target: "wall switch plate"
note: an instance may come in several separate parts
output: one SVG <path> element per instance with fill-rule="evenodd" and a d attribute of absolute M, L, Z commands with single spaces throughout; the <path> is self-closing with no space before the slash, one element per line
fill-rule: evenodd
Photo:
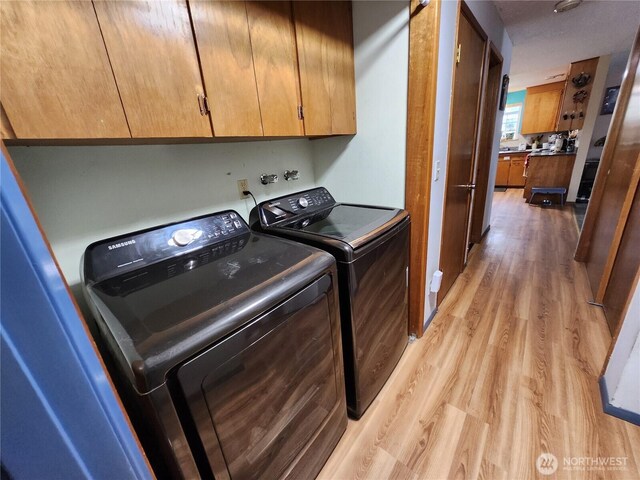
<path fill-rule="evenodd" d="M 238 191 L 241 199 L 245 199 L 250 197 L 247 195 L 243 194 L 244 191 L 248 191 L 249 189 L 248 179 L 241 179 L 237 181 Z"/>
<path fill-rule="evenodd" d="M 440 160 L 437 160 L 436 163 L 436 168 L 434 181 L 438 181 L 440 176 Z"/>

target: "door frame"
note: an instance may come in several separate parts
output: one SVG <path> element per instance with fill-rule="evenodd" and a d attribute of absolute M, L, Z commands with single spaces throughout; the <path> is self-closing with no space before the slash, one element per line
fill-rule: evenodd
<path fill-rule="evenodd" d="M 409 211 L 412 223 L 411 230 L 409 261 L 409 333 L 421 337 L 424 332 L 424 319 L 428 236 L 432 174 L 439 41 L 441 0 L 431 0 L 425 7 L 417 0 L 411 0 L 410 7 L 409 34 L 409 63 L 407 117 L 406 158 L 405 209 Z"/>
<path fill-rule="evenodd" d="M 487 65 L 482 88 L 482 101 L 480 121 L 480 133 L 478 143 L 478 153 L 476 157 L 476 165 L 474 182 L 476 186 L 473 195 L 471 210 L 471 224 L 469 234 L 469 242 L 479 244 L 490 228 L 490 224 L 483 232 L 483 223 L 486 207 L 492 159 L 492 149 L 495 137 L 495 124 L 497 116 L 500 95 L 503 61 L 503 57 L 493 42 L 489 41 L 486 50 L 485 65 Z"/>
<path fill-rule="evenodd" d="M 481 78 L 480 91 L 476 107 L 475 129 L 474 136 L 475 138 L 471 156 L 472 158 L 470 181 L 475 177 L 476 161 L 478 153 L 481 111 L 484 100 L 485 86 L 485 80 L 487 75 L 488 65 L 487 61 L 489 44 L 488 36 L 482 28 L 465 1 L 461 1 L 459 5 L 456 22 L 456 45 L 459 37 L 459 32 L 460 16 L 464 15 L 474 29 L 484 42 L 484 50 L 481 71 Z M 452 114 L 455 97 L 455 84 L 457 73 L 455 66 L 456 62 L 456 53 L 454 50 L 454 65 L 452 79 L 452 91 L 449 110 L 449 125 L 447 159 L 445 182 L 445 189 L 443 207 L 443 226 L 441 234 L 441 247 L 445 241 L 444 234 L 444 227 L 448 188 L 447 181 L 449 175 L 450 165 L 453 125 L 453 118 Z M 467 218 L 465 219 L 466 227 L 465 241 L 463 257 L 463 266 L 466 265 L 473 204 L 472 203 L 474 195 L 469 195 L 467 202 Z M 436 306 L 440 305 L 444 297 L 441 289 L 437 294 L 436 301 Z"/>

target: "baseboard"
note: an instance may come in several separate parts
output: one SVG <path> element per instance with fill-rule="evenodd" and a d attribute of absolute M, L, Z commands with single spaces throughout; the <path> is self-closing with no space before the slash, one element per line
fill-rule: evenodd
<path fill-rule="evenodd" d="M 599 379 L 599 384 L 603 409 L 604 412 L 608 414 L 634 424 L 640 427 L 640 414 L 635 413 L 612 405 L 609 401 L 608 389 L 606 383 L 605 377 L 601 376 Z"/>
<path fill-rule="evenodd" d="M 481 235 L 481 241 L 483 240 L 488 233 L 491 227 L 489 224 L 487 227 Z"/>
<path fill-rule="evenodd" d="M 424 334 L 438 311 L 438 308 L 436 307 L 429 316 L 424 324 L 423 329 L 423 334 Z"/>

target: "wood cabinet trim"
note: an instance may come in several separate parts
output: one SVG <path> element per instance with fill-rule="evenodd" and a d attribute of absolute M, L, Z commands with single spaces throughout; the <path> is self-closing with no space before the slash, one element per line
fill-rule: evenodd
<path fill-rule="evenodd" d="M 432 169 L 433 165 L 433 149 L 438 58 L 441 0 L 433 0 L 426 6 L 422 6 L 418 0 L 411 0 L 410 7 L 409 34 L 409 70 L 408 87 L 405 207 L 411 215 L 412 221 L 410 247 L 409 290 L 409 332 L 421 337 L 424 331 L 424 314 L 427 279 L 426 267 Z"/>

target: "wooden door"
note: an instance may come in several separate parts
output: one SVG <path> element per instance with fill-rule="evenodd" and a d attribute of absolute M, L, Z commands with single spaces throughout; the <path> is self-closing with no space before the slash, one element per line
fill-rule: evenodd
<path fill-rule="evenodd" d="M 601 303 L 608 285 L 621 242 L 623 232 L 629 219 L 633 201 L 640 178 L 640 136 L 637 131 L 640 120 L 640 110 L 637 92 L 640 88 L 640 30 L 634 44 L 615 108 L 600 163 L 576 253 L 576 260 L 584 261 L 595 301 Z"/>
<path fill-rule="evenodd" d="M 300 103 L 299 79 L 294 29 L 290 2 L 278 1 L 251 1 L 246 4 L 261 115 L 264 136 L 291 136 L 304 135 L 304 124 L 298 113 Z"/>
<path fill-rule="evenodd" d="M 506 158 L 500 158 L 498 162 L 497 169 L 495 184 L 497 186 L 509 186 L 509 177 L 510 167 L 511 163 L 507 156 Z"/>
<path fill-rule="evenodd" d="M 186 0 L 147 1 L 109 0 L 94 2 L 96 12 L 133 137 L 212 137 L 212 132 L 209 117 L 201 114 L 198 97 L 204 95 L 197 55 Z"/>
<path fill-rule="evenodd" d="M 197 0 L 189 2 L 204 80 L 207 91 L 213 126 L 215 136 L 262 136 L 263 132 L 248 22 L 245 1 L 229 1 Z"/>
<path fill-rule="evenodd" d="M 553 83 L 527 88 L 522 124 L 521 133 L 526 134 L 548 132 L 555 131 L 558 120 L 560 106 L 563 96 L 565 82 L 555 82 Z"/>
<path fill-rule="evenodd" d="M 61 1 L 52 2 L 30 1 L 1 1 L 0 8 L 1 52 L 0 57 L 1 80 L 0 89 L 1 102 L 16 137 L 21 139 L 104 138 L 117 138 L 130 137 L 129 131 L 98 24 L 91 2 Z"/>
<path fill-rule="evenodd" d="M 354 61 L 353 54 L 352 23 L 351 1 L 303 1 L 293 3 L 302 97 L 304 112 L 305 133 L 309 135 L 356 134 Z"/>
<path fill-rule="evenodd" d="M 443 273 L 442 285 L 438 295 L 439 304 L 464 268 L 467 245 L 467 238 L 471 189 L 464 188 L 471 183 L 476 142 L 483 62 L 484 58 L 485 40 L 469 20 L 470 15 L 464 8 L 459 16 L 458 41 L 460 55 L 454 74 L 454 79 L 448 161 L 440 262 L 440 269 Z"/>
<path fill-rule="evenodd" d="M 620 324 L 624 317 L 626 309 L 631 300 L 640 270 L 640 255 L 639 251 L 640 239 L 640 189 L 637 189 L 624 230 L 608 284 L 605 293 L 603 302 L 605 314 L 612 336 L 616 333 Z"/>
<path fill-rule="evenodd" d="M 475 183 L 476 187 L 473 200 L 470 239 L 471 243 L 479 243 L 484 233 L 483 228 L 485 210 L 489 185 L 489 177 L 494 141 L 496 136 L 495 123 L 500 94 L 503 58 L 491 42 L 487 60 L 489 66 L 484 84 L 484 89 L 481 119 L 481 127 L 478 151 Z"/>

